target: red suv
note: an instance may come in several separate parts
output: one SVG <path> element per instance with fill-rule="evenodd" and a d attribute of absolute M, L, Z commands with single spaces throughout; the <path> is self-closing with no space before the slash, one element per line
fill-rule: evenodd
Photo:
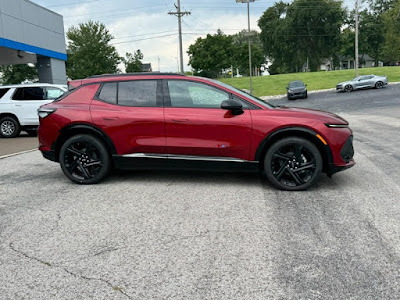
<path fill-rule="evenodd" d="M 148 73 L 144 74 L 123 74 L 95 76 L 69 82 L 70 90 L 52 103 L 42 106 L 38 112 L 40 119 L 39 135 L 40 149 L 46 159 L 59 162 L 64 173 L 72 181 L 83 184 L 96 183 L 106 177 L 112 167 L 127 169 L 196 169 L 212 171 L 264 171 L 272 184 L 283 190 L 306 190 L 316 182 L 321 172 L 325 172 L 328 176 L 354 165 L 353 157 L 352 132 L 345 120 L 334 114 L 320 111 L 296 108 L 276 107 L 230 86 L 214 80 L 173 74 Z"/>

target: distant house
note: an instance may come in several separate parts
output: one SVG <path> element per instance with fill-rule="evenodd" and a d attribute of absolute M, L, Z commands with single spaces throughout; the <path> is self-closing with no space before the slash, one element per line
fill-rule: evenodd
<path fill-rule="evenodd" d="M 339 67 L 336 66 L 335 69 L 341 69 L 339 70 L 350 69 L 354 69 L 355 67 L 355 62 L 353 57 L 351 57 L 339 56 Z M 375 67 L 375 62 L 373 58 L 366 54 L 360 54 L 359 57 L 359 68 L 364 68 Z M 332 59 L 327 59 L 319 66 L 319 70 L 327 70 L 325 71 L 333 70 L 333 64 Z M 383 66 L 383 62 L 379 61 L 377 66 Z"/>
<path fill-rule="evenodd" d="M 152 68 L 151 63 L 142 63 L 142 72 L 152 72 Z"/>

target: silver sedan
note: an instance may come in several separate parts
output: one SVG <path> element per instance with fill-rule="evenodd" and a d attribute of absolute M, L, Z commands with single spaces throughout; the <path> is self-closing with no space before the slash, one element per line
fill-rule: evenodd
<path fill-rule="evenodd" d="M 371 88 L 375 88 L 380 89 L 384 87 L 384 86 L 388 84 L 388 81 L 387 76 L 367 75 L 362 75 L 364 76 L 359 76 L 355 78 L 350 81 L 342 82 L 336 85 L 336 90 L 339 91 L 343 91 L 350 92 L 354 90 L 360 89 Z"/>

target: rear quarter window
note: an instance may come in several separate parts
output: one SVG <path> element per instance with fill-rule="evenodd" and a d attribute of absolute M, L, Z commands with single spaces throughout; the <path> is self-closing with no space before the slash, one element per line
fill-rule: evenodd
<path fill-rule="evenodd" d="M 0 88 L 0 100 L 9 90 L 9 88 Z"/>

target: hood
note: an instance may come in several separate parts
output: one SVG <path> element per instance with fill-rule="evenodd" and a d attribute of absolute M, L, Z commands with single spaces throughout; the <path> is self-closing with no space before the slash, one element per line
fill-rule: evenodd
<path fill-rule="evenodd" d="M 339 116 L 333 113 L 318 110 L 301 108 L 283 107 L 277 107 L 276 110 L 283 111 L 286 113 L 289 112 L 296 114 L 296 117 L 303 118 L 315 119 L 320 121 L 324 123 L 336 124 L 340 124 L 347 125 L 348 123 L 346 120 Z"/>
<path fill-rule="evenodd" d="M 297 87 L 293 88 L 289 88 L 288 90 L 295 92 L 298 92 L 303 91 L 307 88 L 303 87 Z"/>
<path fill-rule="evenodd" d="M 351 81 L 344 81 L 346 82 L 341 82 L 336 85 L 344 85 L 354 83 Z"/>

